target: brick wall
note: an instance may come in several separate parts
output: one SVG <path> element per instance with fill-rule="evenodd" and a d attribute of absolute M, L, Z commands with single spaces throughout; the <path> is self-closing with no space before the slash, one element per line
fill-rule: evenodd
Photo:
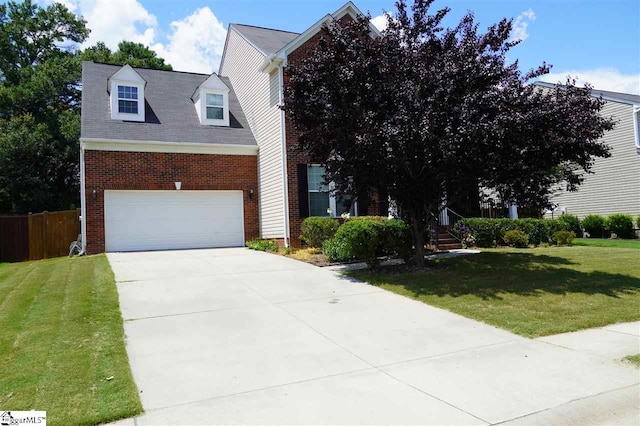
<path fill-rule="evenodd" d="M 175 181 L 182 182 L 181 190 L 243 190 L 245 240 L 259 237 L 257 156 L 168 153 L 96 151 L 88 149 L 85 153 L 85 173 L 87 236 L 87 253 L 92 254 L 104 252 L 105 248 L 104 221 L 104 190 L 175 190 Z M 251 200 L 248 195 L 248 188 L 253 188 L 255 192 Z M 97 190 L 97 198 L 93 200 L 92 191 Z"/>

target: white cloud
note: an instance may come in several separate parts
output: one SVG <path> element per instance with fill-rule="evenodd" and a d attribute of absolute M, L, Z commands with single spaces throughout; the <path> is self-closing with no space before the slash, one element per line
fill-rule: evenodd
<path fill-rule="evenodd" d="M 582 85 L 587 82 L 591 84 L 596 89 L 635 94 L 640 95 L 640 74 L 623 74 L 614 68 L 599 68 L 588 70 L 572 70 L 548 74 L 540 77 L 540 80 L 552 83 L 565 82 L 567 76 L 569 75 L 577 79 L 577 84 Z"/>
<path fill-rule="evenodd" d="M 151 13 L 137 0 L 37 0 L 42 5 L 50 4 L 55 1 L 63 4 L 75 13 L 84 17 L 91 32 L 89 38 L 81 47 L 93 46 L 99 41 L 104 42 L 110 49 L 115 49 L 120 41 L 126 40 L 146 44 L 155 51 L 177 70 L 208 73 L 216 71 L 222 54 L 226 37 L 226 31 L 221 21 L 217 18 L 208 6 L 196 10 L 184 19 L 171 22 L 166 44 L 157 39 L 159 31 L 157 17 Z"/>
<path fill-rule="evenodd" d="M 529 35 L 527 31 L 528 25 L 532 22 L 536 20 L 536 16 L 533 10 L 531 8 L 521 13 L 515 20 L 513 24 L 513 28 L 511 36 L 510 41 L 523 41 L 527 39 Z"/>
<path fill-rule="evenodd" d="M 371 22 L 378 30 L 383 31 L 387 28 L 387 23 L 388 25 L 386 13 L 375 17 L 371 19 Z"/>
<path fill-rule="evenodd" d="M 204 7 L 197 10 L 192 14 L 182 20 L 171 22 L 171 33 L 168 37 L 168 44 L 157 43 L 151 46 L 154 50 L 177 70 L 210 73 L 216 71 L 223 51 L 226 37 L 226 31 L 222 23 L 214 14 L 209 7 Z"/>

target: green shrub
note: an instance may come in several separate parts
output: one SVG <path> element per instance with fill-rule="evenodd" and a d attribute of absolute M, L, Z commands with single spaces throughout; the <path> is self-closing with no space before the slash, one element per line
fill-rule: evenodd
<path fill-rule="evenodd" d="M 631 239 L 635 237 L 633 222 L 633 218 L 631 215 L 623 214 L 613 214 L 608 216 L 606 220 L 606 225 L 609 232 L 616 234 L 618 238 Z"/>
<path fill-rule="evenodd" d="M 552 236 L 556 231 L 571 230 L 567 221 L 527 218 L 514 220 L 510 219 L 466 218 L 456 224 L 455 230 L 462 239 L 471 236 L 477 246 L 482 247 L 494 247 L 497 245 L 511 245 L 504 238 L 508 231 L 517 230 L 527 235 L 529 239 L 530 244 L 538 245 L 548 243 L 553 241 Z"/>
<path fill-rule="evenodd" d="M 295 251 L 295 249 L 293 247 L 289 246 L 290 247 L 285 247 L 283 250 L 283 254 L 286 256 L 288 256 L 294 253 Z"/>
<path fill-rule="evenodd" d="M 604 238 L 606 235 L 606 221 L 604 217 L 599 215 L 587 215 L 582 221 L 582 225 L 585 230 L 591 238 Z"/>
<path fill-rule="evenodd" d="M 337 244 L 344 242 L 346 251 L 354 258 L 365 261 L 370 268 L 374 268 L 379 265 L 378 255 L 383 244 L 385 225 L 375 220 L 351 220 L 345 222 L 336 233 L 335 239 L 338 240 Z"/>
<path fill-rule="evenodd" d="M 506 232 L 503 237 L 505 244 L 515 247 L 520 248 L 524 248 L 528 247 L 529 241 L 529 236 L 525 233 L 517 229 L 513 229 Z"/>
<path fill-rule="evenodd" d="M 578 217 L 574 215 L 568 214 L 562 214 L 557 220 L 562 223 L 566 225 L 566 230 L 573 231 L 576 236 L 581 238 L 583 235 L 581 223 Z M 552 235 L 555 233 L 553 231 Z"/>
<path fill-rule="evenodd" d="M 553 239 L 556 243 L 556 244 L 561 246 L 566 245 L 571 245 L 573 240 L 577 237 L 574 231 L 568 231 L 564 230 L 562 231 L 558 231 L 553 234 Z"/>
<path fill-rule="evenodd" d="M 331 238 L 323 243 L 322 252 L 327 258 L 329 262 L 345 262 L 353 259 L 353 256 L 349 252 L 346 240 L 342 239 L 335 238 Z"/>
<path fill-rule="evenodd" d="M 323 243 L 330 238 L 334 237 L 340 225 L 336 219 L 323 217 L 308 217 L 303 220 L 301 226 L 301 234 L 300 238 L 309 246 L 318 248 L 323 247 Z"/>
<path fill-rule="evenodd" d="M 387 217 L 383 216 L 352 216 L 346 221 L 372 221 L 380 223 L 385 223 L 389 220 Z"/>
<path fill-rule="evenodd" d="M 549 231 L 551 236 L 556 232 L 560 231 L 571 230 L 568 225 L 567 221 L 562 221 L 558 219 L 548 219 L 546 220 L 549 226 Z"/>
<path fill-rule="evenodd" d="M 455 231 L 463 237 L 471 235 L 475 241 L 475 245 L 479 247 L 495 247 L 496 243 L 496 238 L 498 226 L 498 222 L 494 219 L 474 218 L 468 218 L 458 222 L 455 226 Z"/>
<path fill-rule="evenodd" d="M 246 246 L 250 249 L 260 251 L 272 251 L 274 252 L 278 250 L 277 242 L 274 240 L 254 239 L 246 242 Z"/>
<path fill-rule="evenodd" d="M 390 219 L 383 223 L 384 228 L 383 233 L 382 250 L 384 255 L 397 256 L 403 259 L 408 264 L 412 258 L 414 254 L 410 227 L 403 221 L 399 219 Z"/>
<path fill-rule="evenodd" d="M 640 215 L 638 215 L 638 217 L 636 219 L 636 228 L 639 229 L 640 229 Z"/>

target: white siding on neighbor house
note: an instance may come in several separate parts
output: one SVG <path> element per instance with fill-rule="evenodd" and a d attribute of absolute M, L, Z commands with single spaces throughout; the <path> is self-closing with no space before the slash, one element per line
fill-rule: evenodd
<path fill-rule="evenodd" d="M 594 174 L 587 175 L 585 180 L 576 193 L 560 190 L 552 200 L 559 205 L 559 209 L 566 208 L 568 213 L 576 215 L 582 218 L 589 214 L 609 215 L 615 213 L 633 214 L 635 218 L 640 212 L 640 155 L 635 148 L 635 135 L 632 105 L 608 100 L 601 112 L 605 116 L 613 116 L 618 122 L 615 128 L 604 135 L 603 139 L 611 148 L 612 157 L 595 159 L 593 170 Z"/>
<path fill-rule="evenodd" d="M 260 219 L 260 237 L 265 238 L 284 238 L 284 201 L 281 128 L 279 103 L 279 80 L 277 71 L 269 75 L 258 70 L 266 57 L 248 42 L 231 27 L 229 31 L 225 55 L 220 74 L 229 78 L 254 135 L 259 146 L 258 164 L 259 178 L 258 192 Z"/>

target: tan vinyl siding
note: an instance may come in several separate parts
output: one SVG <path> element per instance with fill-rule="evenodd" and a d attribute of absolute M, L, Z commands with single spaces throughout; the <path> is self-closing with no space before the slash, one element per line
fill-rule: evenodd
<path fill-rule="evenodd" d="M 559 204 L 559 209 L 566 208 L 568 213 L 577 215 L 581 218 L 589 214 L 608 215 L 614 213 L 624 213 L 636 216 L 640 213 L 640 157 L 635 146 L 635 136 L 633 114 L 633 105 L 612 101 L 608 101 L 601 112 L 605 116 L 612 116 L 619 122 L 612 131 L 606 133 L 603 139 L 611 148 L 612 157 L 604 159 L 600 158 L 596 160 L 593 169 L 594 174 L 587 175 L 585 181 L 576 192 L 559 191 L 558 195 L 553 198 L 553 202 Z"/>
<path fill-rule="evenodd" d="M 220 74 L 230 79 L 259 147 L 258 163 L 259 175 L 258 193 L 260 217 L 260 237 L 265 238 L 284 238 L 284 203 L 280 111 L 278 107 L 279 83 L 277 72 L 268 75 L 258 70 L 266 57 L 230 27 L 224 60 Z"/>

